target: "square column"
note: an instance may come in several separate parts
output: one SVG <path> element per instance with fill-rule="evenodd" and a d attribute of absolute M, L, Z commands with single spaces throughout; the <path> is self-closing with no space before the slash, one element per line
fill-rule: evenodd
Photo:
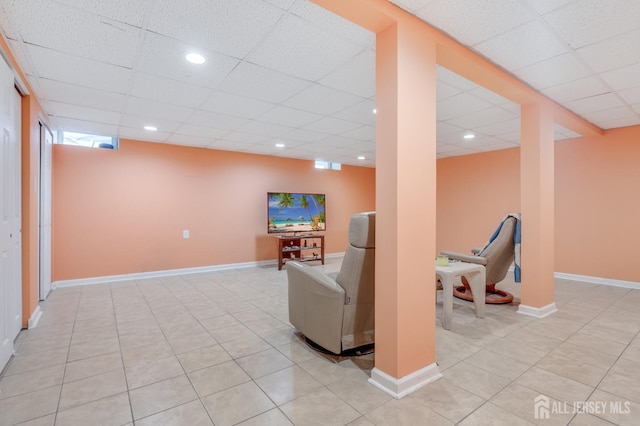
<path fill-rule="evenodd" d="M 377 33 L 376 56 L 376 92 L 377 112 L 376 135 L 376 291 L 375 305 L 376 325 L 376 363 L 369 382 L 395 397 L 399 398 L 440 377 L 435 358 L 435 254 L 436 220 L 436 44 L 422 26 L 406 21 L 393 24 Z"/>
<path fill-rule="evenodd" d="M 541 318 L 557 311 L 554 299 L 554 121 L 552 108 L 540 103 L 521 105 L 521 207 L 522 213 L 521 260 L 522 274 L 521 303 L 517 312 Z"/>

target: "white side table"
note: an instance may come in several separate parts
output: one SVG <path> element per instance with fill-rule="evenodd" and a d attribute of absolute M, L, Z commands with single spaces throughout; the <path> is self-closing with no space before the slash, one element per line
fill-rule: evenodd
<path fill-rule="evenodd" d="M 451 328 L 453 305 L 453 288 L 457 278 L 464 276 L 469 283 L 473 296 L 477 318 L 484 318 L 485 308 L 485 296 L 486 288 L 485 267 L 481 265 L 463 262 L 450 262 L 447 266 L 440 266 L 436 265 L 436 277 L 440 279 L 443 287 L 443 301 L 444 315 L 443 328 L 448 330 Z"/>

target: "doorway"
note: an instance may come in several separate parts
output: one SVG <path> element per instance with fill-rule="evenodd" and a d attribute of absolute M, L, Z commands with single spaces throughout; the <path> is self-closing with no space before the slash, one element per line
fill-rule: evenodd
<path fill-rule="evenodd" d="M 22 270 L 21 207 L 21 97 L 14 85 L 14 73 L 4 60 L 0 58 L 0 370 L 2 370 L 14 352 L 14 341 L 22 327 Z"/>
<path fill-rule="evenodd" d="M 47 126 L 40 122 L 40 166 L 39 171 L 40 175 L 39 216 L 39 300 L 45 300 L 51 290 L 52 282 L 51 266 L 52 234 L 52 155 L 53 137 L 52 133 Z"/>

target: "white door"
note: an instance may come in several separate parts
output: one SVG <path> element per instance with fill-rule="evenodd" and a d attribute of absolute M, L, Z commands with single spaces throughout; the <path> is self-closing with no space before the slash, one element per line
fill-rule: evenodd
<path fill-rule="evenodd" d="M 46 126 L 41 124 L 41 151 L 40 174 L 40 242 L 39 295 L 39 300 L 45 300 L 51 289 L 51 234 L 52 222 L 51 218 L 52 176 L 52 155 L 53 137 L 51 132 Z"/>
<path fill-rule="evenodd" d="M 13 344 L 22 326 L 21 309 L 22 300 L 21 277 L 21 232 L 20 149 L 20 96 L 14 88 L 14 77 L 12 72 L 4 61 L 0 59 L 0 370 L 4 367 L 13 353 Z"/>

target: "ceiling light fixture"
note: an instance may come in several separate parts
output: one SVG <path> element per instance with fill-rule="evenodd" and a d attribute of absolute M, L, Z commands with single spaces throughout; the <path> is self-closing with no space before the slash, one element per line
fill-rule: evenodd
<path fill-rule="evenodd" d="M 145 128 L 143 129 L 150 131 L 157 131 L 157 127 L 148 125 L 143 127 Z"/>
<path fill-rule="evenodd" d="M 196 64 L 203 64 L 206 60 L 203 56 L 197 53 L 188 53 L 185 58 L 191 63 Z"/>
<path fill-rule="evenodd" d="M 377 108 L 374 108 L 372 112 L 374 113 L 372 114 L 377 114 Z"/>
<path fill-rule="evenodd" d="M 475 138 L 475 134 L 469 133 L 468 133 L 463 136 L 465 138 L 463 139 L 467 139 L 469 140 Z"/>
<path fill-rule="evenodd" d="M 277 143 L 274 145 L 278 148 L 284 148 L 285 146 L 285 144 L 281 143 Z"/>
<path fill-rule="evenodd" d="M 364 160 L 367 158 L 364 156 L 358 156 L 358 158 L 357 156 L 358 160 Z"/>

